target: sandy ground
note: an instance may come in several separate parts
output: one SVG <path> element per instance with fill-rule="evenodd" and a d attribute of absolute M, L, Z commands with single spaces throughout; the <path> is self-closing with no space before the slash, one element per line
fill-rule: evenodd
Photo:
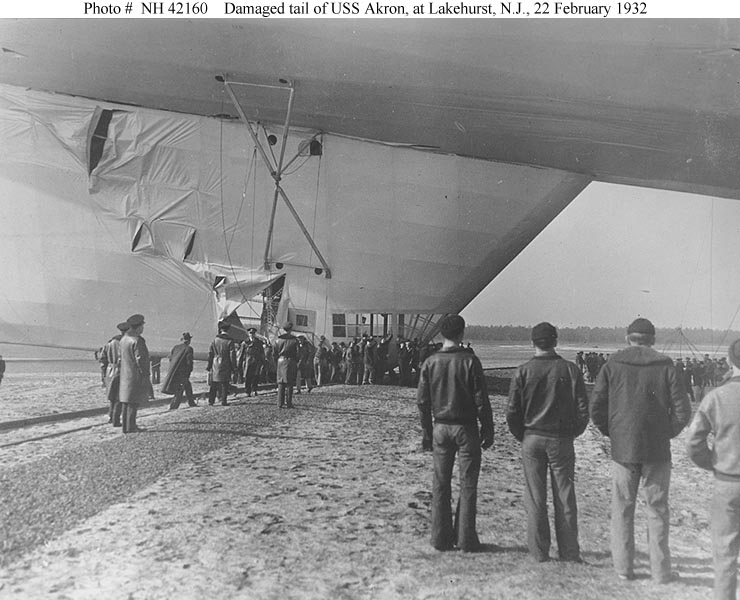
<path fill-rule="evenodd" d="M 597 431 L 590 429 L 577 441 L 577 484 L 581 545 L 587 565 L 533 564 L 526 555 L 521 491 L 523 486 L 517 445 L 504 426 L 503 396 L 493 396 L 497 433 L 495 447 L 485 453 L 479 491 L 478 531 L 485 546 L 482 553 L 437 552 L 428 545 L 431 455 L 419 451 L 420 436 L 413 390 L 387 386 L 334 386 L 298 396 L 295 411 L 277 410 L 273 394 L 250 398 L 239 397 L 233 407 L 202 407 L 169 413 L 161 408 L 146 410 L 140 422 L 150 430 L 139 437 L 172 430 L 175 422 L 246 422 L 242 433 L 217 450 L 201 456 L 186 457 L 165 476 L 120 503 L 101 508 L 98 513 L 0 570 L 0 598 L 97 598 L 146 599 L 187 598 L 326 599 L 559 598 L 706 598 L 711 595 L 712 575 L 707 510 L 712 477 L 690 465 L 684 455 L 682 435 L 674 443 L 671 546 L 679 581 L 661 587 L 648 578 L 644 512 L 639 508 L 636 529 L 639 555 L 636 582 L 619 582 L 612 572 L 608 553 L 609 475 L 608 445 Z M 66 434 L 47 425 L 0 433 L 0 466 L 33 461 L 73 445 L 94 445 L 121 434 L 96 419 L 72 421 Z M 274 420 L 258 427 L 248 427 L 250 410 L 261 407 L 274 411 Z M 84 389 L 91 402 L 100 389 Z"/>

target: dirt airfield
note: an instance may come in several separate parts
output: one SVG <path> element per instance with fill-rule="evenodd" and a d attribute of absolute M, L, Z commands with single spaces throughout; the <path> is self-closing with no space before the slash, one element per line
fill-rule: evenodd
<path fill-rule="evenodd" d="M 480 599 L 709 598 L 713 579 L 707 512 L 712 476 L 691 465 L 684 455 L 683 435 L 673 441 L 674 463 L 671 493 L 671 546 L 678 581 L 660 587 L 649 580 L 644 509 L 639 505 L 636 526 L 638 557 L 636 582 L 620 582 L 612 572 L 609 554 L 610 465 L 607 441 L 591 426 L 576 444 L 580 539 L 585 565 L 531 562 L 526 552 L 519 447 L 504 423 L 505 396 L 492 395 L 497 434 L 494 448 L 484 453 L 478 500 L 478 531 L 485 548 L 479 553 L 437 552 L 428 544 L 432 454 L 420 452 L 420 433 L 413 389 L 390 386 L 335 386 L 297 395 L 295 410 L 278 410 L 273 392 L 255 397 L 235 396 L 228 407 L 198 407 L 169 412 L 163 407 L 146 409 L 140 422 L 148 431 L 124 437 L 97 417 L 0 433 L 0 470 L 13 484 L 0 487 L 0 502 L 5 508 L 4 562 L 0 570 L 0 598 L 113 599 Z M 92 492 L 64 497 L 64 467 L 55 466 L 45 480 L 51 492 L 45 508 L 24 505 L 19 495 L 35 493 L 20 480 L 62 456 L 64 465 L 82 455 L 97 460 L 102 452 L 115 466 L 116 477 L 146 469 L 151 461 L 160 469 L 101 499 Z M 53 518 L 55 497 L 65 505 L 92 501 L 94 505 L 59 523 L 55 528 L 42 523 L 35 538 L 20 530 Z M 76 382 L 78 394 L 98 403 L 102 393 L 88 374 Z M 74 467 L 84 485 L 102 484 L 106 471 Z M 200 444 L 212 438 L 219 443 Z"/>

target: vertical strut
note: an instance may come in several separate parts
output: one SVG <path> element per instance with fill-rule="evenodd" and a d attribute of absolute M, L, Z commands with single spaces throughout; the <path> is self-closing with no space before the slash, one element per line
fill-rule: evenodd
<path fill-rule="evenodd" d="M 261 155 L 275 183 L 275 188 L 264 255 L 264 263 L 265 269 L 270 269 L 270 253 L 274 230 L 274 224 L 278 200 L 281 196 L 323 267 L 326 278 L 331 278 L 331 271 L 327 263 L 280 184 L 283 171 L 283 165 L 293 106 L 294 94 L 294 88 L 292 83 L 287 83 L 288 87 L 225 81 L 224 82 L 226 89 L 241 119 L 247 127 L 248 131 Z M 230 85 L 238 85 L 278 89 L 289 89 L 288 106 L 283 131 L 282 142 L 279 157 L 275 166 L 268 155 L 248 120 Z"/>

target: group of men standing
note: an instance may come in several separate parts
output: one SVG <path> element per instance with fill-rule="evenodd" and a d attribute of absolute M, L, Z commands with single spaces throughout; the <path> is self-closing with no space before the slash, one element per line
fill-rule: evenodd
<path fill-rule="evenodd" d="M 547 322 L 532 328 L 533 358 L 516 369 L 510 385 L 506 418 L 511 433 L 521 442 L 521 457 L 525 483 L 524 502 L 527 519 L 527 546 L 532 557 L 540 563 L 550 559 L 550 533 L 547 509 L 547 476 L 549 471 L 553 498 L 556 542 L 559 560 L 582 562 L 578 538 L 574 439 L 584 432 L 590 420 L 611 441 L 612 477 L 611 502 L 611 554 L 617 577 L 627 581 L 635 578 L 634 519 L 638 489 L 642 485 L 647 515 L 650 567 L 653 580 L 660 584 L 674 581 L 669 544 L 669 490 L 672 465 L 670 441 L 691 421 L 691 404 L 671 358 L 654 350 L 655 328 L 649 320 L 639 317 L 627 327 L 627 347 L 611 356 L 599 371 L 589 400 L 580 367 L 556 354 L 557 329 Z M 422 364 L 417 396 L 422 428 L 422 447 L 434 453 L 431 542 L 436 549 L 474 551 L 480 547 L 475 525 L 477 488 L 482 449 L 493 445 L 493 425 L 491 408 L 479 359 L 461 347 L 465 324 L 461 316 L 453 315 L 441 324 L 444 346 Z M 731 378 L 703 398 L 688 432 L 688 454 L 697 465 L 715 473 L 711 510 L 711 528 L 715 569 L 715 597 L 724 600 L 735 599 L 740 541 L 740 339 L 729 347 Z M 451 478 L 456 454 L 459 460 L 460 496 L 454 521 L 451 506 Z"/>
<path fill-rule="evenodd" d="M 705 353 L 703 360 L 699 361 L 696 357 L 684 359 L 680 357 L 676 360 L 675 365 L 678 377 L 682 382 L 692 402 L 698 402 L 702 400 L 707 389 L 716 386 L 722 382 L 730 371 L 730 366 L 725 358 L 712 359 Z"/>
<path fill-rule="evenodd" d="M 122 427 L 123 433 L 131 433 L 142 431 L 136 421 L 138 409 L 154 396 L 150 376 L 150 355 L 145 341 L 142 335 L 145 322 L 143 315 L 135 314 L 117 326 L 119 333 L 111 338 L 105 345 L 102 350 L 105 355 L 107 367 L 105 381 L 109 405 L 109 421 L 115 427 Z"/>

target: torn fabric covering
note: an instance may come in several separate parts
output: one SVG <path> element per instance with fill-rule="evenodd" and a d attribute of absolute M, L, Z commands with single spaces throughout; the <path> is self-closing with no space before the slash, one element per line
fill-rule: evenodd
<path fill-rule="evenodd" d="M 266 269 L 263 261 L 276 183 L 255 156 L 254 145 L 242 123 L 121 106 L 0 86 L 0 183 L 5 191 L 0 207 L 7 218 L 0 225 L 0 252 L 11 259 L 0 264 L 0 341 L 98 347 L 118 321 L 137 311 L 148 317 L 145 335 L 152 350 L 167 351 L 185 330 L 192 332 L 194 349 L 202 352 L 215 331 L 217 317 L 233 313 L 251 293 L 258 295 L 280 276 L 287 276 L 280 312 L 304 310 L 314 334 L 332 337 L 333 315 L 354 313 L 438 315 L 461 310 L 589 181 L 570 173 L 449 156 L 329 135 L 318 136 L 323 151 L 315 155 L 306 150 L 313 133 L 297 131 L 287 138 L 286 161 L 296 157 L 280 182 L 309 234 L 332 270 L 328 279 L 308 241 L 282 199 L 278 203 Z M 103 109 L 111 111 L 102 153 L 92 172 L 88 174 L 87 140 Z M 281 128 L 266 126 L 266 133 L 281 133 Z"/>

